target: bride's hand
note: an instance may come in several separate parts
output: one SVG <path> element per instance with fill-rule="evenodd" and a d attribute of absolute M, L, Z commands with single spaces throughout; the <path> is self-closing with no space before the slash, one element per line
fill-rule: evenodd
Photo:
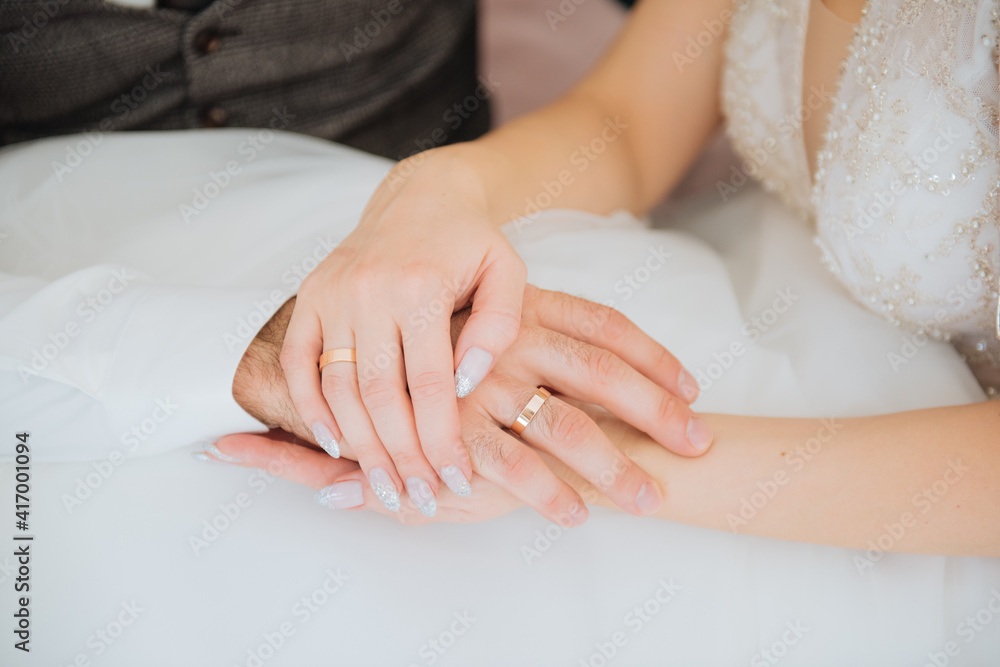
<path fill-rule="evenodd" d="M 596 486 L 620 507 L 635 514 L 655 513 L 663 496 L 653 479 L 617 450 L 589 417 L 557 396 L 550 397 L 519 439 L 506 431 L 540 384 L 581 402 L 599 404 L 677 453 L 688 456 L 701 454 L 711 442 L 711 434 L 675 394 L 682 393 L 686 373 L 675 358 L 617 311 L 577 298 L 528 286 L 525 293 L 524 319 L 518 339 L 483 383 L 481 390 L 460 402 L 464 441 L 469 445 L 476 471 L 553 520 L 582 524 L 587 514 L 579 495 L 552 472 L 532 446 L 556 458 Z M 265 414 L 289 414 L 277 387 L 255 405 L 234 389 L 240 404 L 264 421 L 302 434 L 302 426 L 290 426 L 278 417 L 268 419 Z M 279 339 L 256 351 L 253 357 L 264 366 Z M 415 493 L 426 513 L 433 513 L 432 495 Z M 452 337 L 460 335 L 467 313 L 454 317 Z M 260 383 L 241 381 L 236 385 L 260 390 Z M 282 327 L 267 325 L 268 340 Z M 359 471 L 353 477 L 364 480 Z"/>
<path fill-rule="evenodd" d="M 372 196 L 357 227 L 302 283 L 280 357 L 294 407 L 319 442 L 333 452 L 347 440 L 367 474 L 382 484 L 389 503 L 394 505 L 403 489 L 415 484 L 437 496 L 440 479 L 454 489 L 465 486 L 472 470 L 459 425 L 457 398 L 471 392 L 517 335 L 526 273 L 524 264 L 487 213 L 486 195 L 474 172 L 451 156 L 466 149 L 452 147 L 424 153 L 396 165 Z M 468 325 L 453 351 L 449 335 L 450 315 L 468 305 L 473 309 Z M 317 373 L 317 361 L 325 350 L 355 347 L 357 363 L 332 363 Z"/>

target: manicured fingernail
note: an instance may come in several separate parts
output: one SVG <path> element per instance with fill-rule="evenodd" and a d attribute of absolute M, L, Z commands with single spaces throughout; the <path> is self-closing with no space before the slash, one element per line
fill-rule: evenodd
<path fill-rule="evenodd" d="M 492 363 L 493 357 L 489 352 L 477 347 L 472 347 L 465 354 L 459 366 L 456 371 L 455 378 L 456 393 L 459 398 L 465 397 L 473 391 L 487 374 Z"/>
<path fill-rule="evenodd" d="M 692 417 L 689 422 L 687 428 L 687 436 L 692 446 L 700 453 L 706 451 L 712 443 L 713 439 L 713 434 L 707 425 L 702 421 L 696 417 Z"/>
<path fill-rule="evenodd" d="M 385 470 L 381 468 L 373 468 L 369 473 L 369 482 L 373 491 L 386 508 L 394 512 L 398 512 L 400 508 L 400 497 L 398 491 L 391 478 Z"/>
<path fill-rule="evenodd" d="M 648 515 L 654 513 L 662 506 L 662 498 L 659 492 L 653 484 L 649 483 L 645 483 L 641 488 L 637 496 L 636 501 L 637 506 L 641 513 Z"/>
<path fill-rule="evenodd" d="M 202 446 L 205 452 L 218 460 L 229 463 L 241 463 L 241 460 L 223 453 L 214 443 L 207 443 Z"/>
<path fill-rule="evenodd" d="M 346 509 L 361 506 L 364 502 L 363 486 L 360 481 L 350 480 L 332 484 L 318 491 L 315 496 L 316 502 L 322 506 L 332 509 Z"/>
<path fill-rule="evenodd" d="M 442 479 L 451 490 L 457 495 L 463 497 L 468 497 L 471 493 L 471 487 L 468 481 L 460 469 L 456 466 L 446 466 L 440 470 L 440 475 Z"/>
<path fill-rule="evenodd" d="M 312 425 L 311 429 L 318 445 L 334 458 L 340 458 L 340 450 L 339 445 L 329 428 L 324 423 L 317 421 Z"/>
<path fill-rule="evenodd" d="M 428 517 L 433 517 L 436 512 L 436 501 L 431 488 L 428 482 L 418 477 L 409 477 L 405 481 L 407 492 L 409 496 L 421 513 Z"/>
<path fill-rule="evenodd" d="M 686 401 L 690 404 L 698 397 L 700 391 L 698 383 L 690 373 L 683 368 L 679 373 L 678 384 L 680 389 Z"/>

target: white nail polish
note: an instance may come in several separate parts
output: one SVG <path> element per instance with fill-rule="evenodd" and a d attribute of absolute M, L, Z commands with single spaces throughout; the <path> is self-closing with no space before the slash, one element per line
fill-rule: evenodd
<path fill-rule="evenodd" d="M 192 452 L 191 456 L 195 460 L 203 463 L 216 464 L 222 463 L 223 462 L 213 458 L 202 452 Z"/>
<path fill-rule="evenodd" d="M 457 397 L 462 398 L 470 394 L 479 384 L 489 371 L 494 357 L 489 352 L 477 347 L 472 347 L 465 354 L 455 374 L 455 384 Z"/>
<path fill-rule="evenodd" d="M 364 503 L 363 488 L 361 482 L 354 480 L 340 482 L 327 486 L 316 493 L 315 500 L 319 504 L 330 509 L 347 509 L 360 506 Z"/>
<path fill-rule="evenodd" d="M 454 493 L 462 497 L 468 497 L 471 493 L 471 487 L 468 481 L 460 469 L 456 466 L 447 466 L 441 469 L 440 474 L 441 478 Z"/>
<path fill-rule="evenodd" d="M 204 451 L 216 459 L 222 461 L 229 463 L 241 463 L 241 460 L 235 457 L 230 456 L 224 453 L 213 443 L 207 443 L 203 445 Z"/>
<path fill-rule="evenodd" d="M 369 473 L 369 482 L 374 493 L 389 511 L 398 512 L 400 508 L 400 496 L 391 478 L 385 470 L 381 468 L 373 468 Z"/>
<path fill-rule="evenodd" d="M 311 429 L 317 444 L 333 458 L 340 458 L 340 450 L 339 445 L 329 428 L 322 422 L 318 421 L 312 424 Z"/>
<path fill-rule="evenodd" d="M 433 517 L 436 512 L 436 501 L 429 483 L 423 479 L 416 477 L 410 477 L 405 480 L 408 495 L 420 511 L 427 517 Z"/>

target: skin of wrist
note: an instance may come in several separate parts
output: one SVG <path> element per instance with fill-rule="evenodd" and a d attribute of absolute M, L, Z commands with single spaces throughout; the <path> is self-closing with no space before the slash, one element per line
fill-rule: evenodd
<path fill-rule="evenodd" d="M 446 179 L 450 190 L 459 192 L 479 204 L 493 226 L 500 227 L 512 219 L 512 207 L 505 203 L 505 193 L 510 183 L 514 182 L 515 165 L 512 159 L 498 146 L 494 146 L 488 135 L 481 139 L 434 149 L 413 156 L 397 164 L 392 171 L 405 178 L 420 174 Z"/>

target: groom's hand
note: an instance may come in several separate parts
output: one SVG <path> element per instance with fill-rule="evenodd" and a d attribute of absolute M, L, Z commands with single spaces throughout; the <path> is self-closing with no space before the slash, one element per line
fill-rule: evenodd
<path fill-rule="evenodd" d="M 292 298 L 285 302 L 257 334 L 244 354 L 237 369 L 233 384 L 233 398 L 247 413 L 272 428 L 277 428 L 293 434 L 306 441 L 314 442 L 314 437 L 299 416 L 292 402 L 284 374 L 279 361 L 279 356 L 296 299 Z"/>
<path fill-rule="evenodd" d="M 476 472 L 555 521 L 577 523 L 587 518 L 579 495 L 553 473 L 537 452 L 548 453 L 595 485 L 616 504 L 635 514 L 649 514 L 657 510 L 663 495 L 655 481 L 619 451 L 598 428 L 592 418 L 561 397 L 601 405 L 630 424 L 646 432 L 676 454 L 691 456 L 704 452 L 711 440 L 711 433 L 697 433 L 692 424 L 702 426 L 686 404 L 695 396 L 684 386 L 690 377 L 672 355 L 618 312 L 585 300 L 528 286 L 521 330 L 516 343 L 501 357 L 480 391 L 460 401 L 464 442 L 468 444 Z M 252 342 L 241 362 L 234 383 L 234 397 L 246 411 L 264 423 L 294 433 L 304 441 L 313 442 L 312 434 L 295 412 L 278 358 L 295 299 L 284 304 Z M 507 430 L 540 384 L 552 388 L 554 393 L 518 439 Z M 469 313 L 461 311 L 452 318 L 453 340 L 458 336 Z"/>

